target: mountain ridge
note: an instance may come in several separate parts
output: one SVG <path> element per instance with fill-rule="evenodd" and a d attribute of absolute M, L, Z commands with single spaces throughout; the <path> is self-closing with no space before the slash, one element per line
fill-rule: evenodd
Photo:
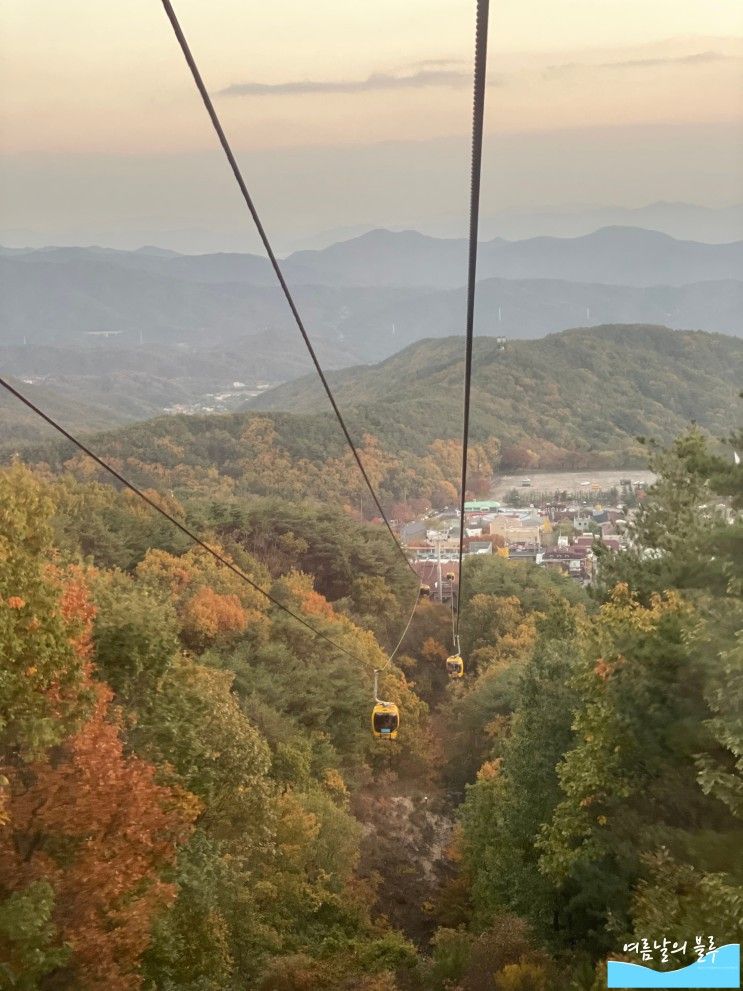
<path fill-rule="evenodd" d="M 291 316 L 277 284 L 253 285 L 244 271 L 244 259 L 260 265 L 266 260 L 241 255 L 176 256 L 75 248 L 0 255 L 0 344 L 83 344 L 105 334 L 116 335 L 121 343 L 224 344 L 258 333 L 296 333 Z M 743 280 L 727 278 L 689 281 L 677 286 L 632 286 L 573 279 L 547 278 L 544 270 L 535 277 L 520 279 L 490 275 L 485 264 L 480 269 L 476 331 L 522 338 L 599 322 L 654 323 L 743 335 Z M 438 242 L 416 234 L 413 239 L 446 251 L 451 257 L 438 259 L 449 274 L 437 286 L 421 285 L 426 259 L 414 261 L 411 285 L 374 285 L 290 284 L 304 320 L 317 344 L 324 348 L 332 366 L 357 361 L 377 361 L 420 336 L 444 336 L 459 328 L 464 310 L 463 291 L 452 274 L 463 242 Z M 364 263 L 368 282 L 383 281 L 384 267 L 394 268 L 394 258 L 384 257 L 376 274 Z M 404 245 L 397 235 L 382 232 L 380 242 Z M 521 253 L 533 242 L 513 242 Z M 718 275 L 738 266 L 725 263 Z M 739 253 L 739 243 L 722 248 Z M 556 241 L 547 239 L 549 251 L 554 252 Z M 664 238 L 659 244 L 684 245 Z M 648 247 L 647 236 L 634 234 Z M 346 246 L 335 246 L 342 256 Z M 386 252 L 377 246 L 378 258 Z"/>
<path fill-rule="evenodd" d="M 641 325 L 609 325 L 565 331 L 534 341 L 509 342 L 503 350 L 493 337 L 475 340 L 472 386 L 472 438 L 477 441 L 494 435 L 510 446 L 536 441 L 566 451 L 593 451 L 601 464 L 612 447 L 625 451 L 627 457 L 637 458 L 640 450 L 635 438 L 641 434 L 665 441 L 681 432 L 693 421 L 719 437 L 730 431 L 735 393 L 743 366 L 743 342 L 737 338 L 697 331 L 673 331 L 664 327 Z M 371 430 L 383 423 L 387 435 L 406 439 L 407 445 L 416 431 L 426 438 L 432 437 L 425 419 L 431 417 L 451 423 L 444 436 L 456 440 L 461 430 L 463 363 L 462 337 L 418 341 L 381 363 L 330 372 L 329 383 L 346 418 Z M 324 398 L 311 375 L 268 391 L 248 403 L 247 410 L 313 415 L 324 409 Z"/>
<path fill-rule="evenodd" d="M 734 277 L 743 271 L 743 240 L 711 243 L 676 238 L 664 232 L 638 227 L 612 224 L 572 238 L 543 235 L 519 239 L 494 238 L 480 241 L 481 277 L 546 278 L 566 278 L 558 264 L 575 267 L 592 263 L 599 277 L 590 276 L 588 269 L 577 280 L 638 285 L 673 284 L 703 280 L 703 271 L 711 271 L 716 278 Z M 461 286 L 466 282 L 466 239 L 434 237 L 412 229 L 395 232 L 386 228 L 374 228 L 364 233 L 335 243 L 324 248 L 295 251 L 280 261 L 288 279 L 296 284 L 361 286 L 380 285 Z M 238 281 L 257 286 L 274 286 L 276 278 L 266 257 L 232 252 L 186 255 L 148 245 L 134 251 L 97 247 L 50 247 L 41 249 L 1 249 L 2 256 L 33 263 L 38 255 L 53 260 L 66 260 L 87 253 L 108 256 L 109 260 L 163 274 L 187 275 L 199 281 Z M 631 281 L 615 276 L 623 260 L 620 252 L 643 251 L 643 265 L 625 267 Z M 668 256 L 661 267 L 651 254 L 662 246 Z M 606 259 L 596 259 L 596 248 L 615 253 Z M 389 269 L 391 252 L 402 271 Z M 656 265 L 647 269 L 648 254 Z M 374 280 L 367 268 L 372 265 Z"/>

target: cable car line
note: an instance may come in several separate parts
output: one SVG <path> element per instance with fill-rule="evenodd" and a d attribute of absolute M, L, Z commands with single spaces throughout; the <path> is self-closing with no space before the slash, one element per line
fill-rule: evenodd
<path fill-rule="evenodd" d="M 208 92 L 170 0 L 160 0 L 172 27 L 214 129 L 253 221 L 267 255 L 332 408 L 378 511 L 406 564 L 417 578 L 417 574 L 401 545 L 383 509 L 345 422 L 320 363 L 265 230 Z"/>
<path fill-rule="evenodd" d="M 413 607 L 406 625 L 400 638 L 395 647 L 390 654 L 384 666 L 377 670 L 382 671 L 386 670 L 390 665 L 405 639 L 411 624 L 421 596 L 421 590 L 419 585 Z"/>
<path fill-rule="evenodd" d="M 457 638 L 456 617 L 454 599 L 454 595 L 453 582 L 450 591 L 451 627 L 452 625 L 452 643 L 455 648 L 457 647 Z"/>
<path fill-rule="evenodd" d="M 470 412 L 472 361 L 477 258 L 482 153 L 484 118 L 489 0 L 477 0 L 474 79 L 471 185 L 470 196 L 469 238 L 465 356 L 463 435 L 460 512 L 459 565 L 456 620 L 454 632 L 454 648 L 459 658 L 459 627 L 462 584 L 468 449 Z"/>
<path fill-rule="evenodd" d="M 379 698 L 379 675 L 388 669 L 406 637 L 416 611 L 421 595 L 421 587 L 419 583 L 415 600 L 408 621 L 398 642 L 388 657 L 386 663 L 380 668 L 374 668 L 373 705 L 371 719 L 372 734 L 376 739 L 389 740 L 396 739 L 400 721 L 399 710 L 396 704 Z"/>
<path fill-rule="evenodd" d="M 373 736 L 383 739 L 396 739 L 399 724 L 399 712 L 396 704 L 378 698 L 379 675 L 389 667 L 407 634 L 421 596 L 431 592 L 422 582 L 394 532 L 374 489 L 321 366 L 249 192 L 170 1 L 161 0 L 213 126 L 255 225 L 265 250 L 343 433 L 381 517 L 408 567 L 416 576 L 418 588 L 412 610 L 399 641 L 381 668 L 374 668 L 374 705 L 371 719 Z M 451 678 L 463 677 L 463 665 L 459 648 L 459 628 L 462 581 L 471 385 L 479 211 L 487 52 L 488 0 L 477 0 L 474 79 L 474 95 L 465 355 L 463 437 L 460 514 L 459 564 L 456 611 L 453 633 L 456 655 L 448 658 L 446 664 L 447 672 Z M 370 662 L 359 657 L 316 628 L 256 583 L 240 568 L 208 544 L 9 383 L 0 376 L 0 385 L 130 491 L 167 520 L 181 532 L 280 610 L 335 649 L 357 662 L 370 666 Z"/>
<path fill-rule="evenodd" d="M 112 466 L 104 460 L 8 382 L 0 376 L 0 385 L 51 426 L 59 433 L 112 476 L 122 485 L 133 493 L 166 519 L 191 540 L 263 596 L 271 603 L 303 626 L 316 636 L 350 658 L 369 667 L 372 663 L 360 657 L 341 645 L 286 606 L 255 582 L 241 569 L 200 538 L 191 530 L 173 516 Z M 382 670 L 386 668 L 405 637 L 403 636 Z M 405 631 L 409 628 L 418 600 L 418 595 Z"/>

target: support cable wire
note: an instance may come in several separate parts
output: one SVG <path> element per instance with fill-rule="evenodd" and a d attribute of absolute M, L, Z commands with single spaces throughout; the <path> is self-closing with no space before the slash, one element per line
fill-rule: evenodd
<path fill-rule="evenodd" d="M 385 672 L 390 666 L 393 660 L 406 637 L 416 611 L 421 594 L 420 585 L 419 585 L 413 607 L 403 632 L 397 644 L 382 667 L 374 669 L 374 682 L 373 695 L 375 704 L 388 704 L 379 698 L 379 675 Z"/>
<path fill-rule="evenodd" d="M 485 95 L 489 0 L 477 0 L 477 12 L 475 50 L 472 151 L 467 299 L 464 392 L 463 438 L 460 512 L 459 569 L 457 592 L 457 611 L 454 638 L 454 648 L 459 653 L 459 625 L 462 587 L 467 471 L 474 322 L 481 172 Z"/>
<path fill-rule="evenodd" d="M 459 654 L 455 610 L 454 597 L 454 593 L 453 582 L 450 592 L 451 625 L 452 629 L 452 641 L 455 652 Z"/>
<path fill-rule="evenodd" d="M 417 593 L 409 618 L 401 636 L 397 644 L 390 654 L 384 666 L 377 670 L 384 671 L 389 667 L 405 639 L 411 624 L 420 599 L 421 592 L 419 586 Z"/>
<path fill-rule="evenodd" d="M 327 380 L 272 247 L 227 138 L 170 0 L 160 0 L 172 27 L 217 136 L 252 218 L 267 255 L 333 410 L 377 509 L 407 566 L 418 577 L 390 524 L 372 484 Z"/>
<path fill-rule="evenodd" d="M 5 378 L 0 377 L 0 385 L 46 422 L 70 442 L 112 476 L 122 485 L 133 493 L 166 519 L 198 546 L 204 550 L 279 609 L 299 623 L 313 634 L 350 658 L 368 667 L 372 666 L 370 662 L 361 658 L 341 645 L 291 610 L 271 594 L 256 583 L 241 569 L 208 544 L 109 464 L 16 389 Z M 406 634 L 417 606 L 420 590 L 419 590 L 403 636 L 385 665 L 388 667 Z"/>

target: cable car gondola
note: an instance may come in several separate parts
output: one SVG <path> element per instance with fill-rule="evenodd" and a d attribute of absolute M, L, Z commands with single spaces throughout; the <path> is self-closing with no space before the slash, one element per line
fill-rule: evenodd
<path fill-rule="evenodd" d="M 374 705 L 371 718 L 372 731 L 375 738 L 383 740 L 394 740 L 397 736 L 400 720 L 398 706 L 394 703 L 382 700 L 378 696 L 378 678 L 379 670 L 374 671 Z"/>
<path fill-rule="evenodd" d="M 420 587 L 420 595 L 423 597 L 431 597 L 431 586 L 423 583 Z"/>
<path fill-rule="evenodd" d="M 382 701 L 375 702 L 372 714 L 372 728 L 373 734 L 377 739 L 390 740 L 396 739 L 399 726 L 399 711 L 396 704 Z"/>
<path fill-rule="evenodd" d="M 450 656 L 446 659 L 446 671 L 450 679 L 462 678 L 464 674 L 464 665 L 461 656 L 458 654 Z"/>
<path fill-rule="evenodd" d="M 447 581 L 452 582 L 455 580 L 455 573 L 450 571 L 446 573 L 445 577 Z"/>

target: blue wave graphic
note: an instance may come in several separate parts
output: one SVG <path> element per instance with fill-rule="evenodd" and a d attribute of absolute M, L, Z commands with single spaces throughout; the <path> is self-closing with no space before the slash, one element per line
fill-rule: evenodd
<path fill-rule="evenodd" d="M 660 972 L 641 965 L 620 961 L 607 961 L 607 988 L 638 989 L 644 988 L 667 989 L 701 989 L 705 988 L 734 989 L 740 988 L 740 944 L 727 944 L 705 957 L 679 970 Z"/>

